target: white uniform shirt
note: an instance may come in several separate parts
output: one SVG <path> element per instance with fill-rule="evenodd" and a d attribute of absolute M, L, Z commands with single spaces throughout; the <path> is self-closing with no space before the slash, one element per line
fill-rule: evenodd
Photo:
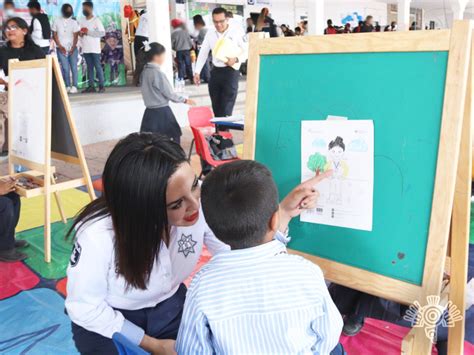
<path fill-rule="evenodd" d="M 53 23 L 52 27 L 52 31 L 57 33 L 58 38 L 61 45 L 68 51 L 72 48 L 73 43 L 74 39 L 74 34 L 79 32 L 80 28 L 78 22 L 72 18 L 67 18 L 61 17 L 56 19 Z"/>
<path fill-rule="evenodd" d="M 140 36 L 147 37 L 149 36 L 148 23 L 148 17 L 147 13 L 145 13 L 139 17 L 139 23 L 135 33 L 136 36 Z"/>
<path fill-rule="evenodd" d="M 43 33 L 41 24 L 39 20 L 34 18 L 33 23 L 33 30 L 31 36 L 35 44 L 39 46 L 40 47 L 49 47 L 50 45 L 50 40 L 48 39 L 43 39 Z"/>
<path fill-rule="evenodd" d="M 192 272 L 196 266 L 204 243 L 212 254 L 222 250 L 229 250 L 228 246 L 218 240 L 210 230 L 201 211 L 199 219 L 192 227 L 171 227 L 169 247 L 162 243 L 158 258 L 151 272 L 149 282 L 146 290 L 133 288 L 126 290 L 125 279 L 116 273 L 115 266 L 114 237 L 111 217 L 93 221 L 82 227 L 76 237 L 76 243 L 67 272 L 68 281 L 67 286 L 67 297 L 65 303 L 68 314 L 73 322 L 86 329 L 97 333 L 110 339 L 115 332 L 124 331 L 125 321 L 124 316 L 113 308 L 135 310 L 152 307 L 174 295 L 180 285 Z M 139 342 L 140 335 L 134 335 L 136 342 Z"/>
<path fill-rule="evenodd" d="M 224 33 L 220 33 L 214 28 L 208 30 L 201 46 L 198 58 L 196 64 L 195 72 L 199 74 L 204 66 L 209 55 L 209 52 L 213 50 L 217 42 L 221 37 L 225 37 L 233 41 L 236 45 L 242 49 L 242 54 L 238 57 L 239 63 L 243 63 L 247 60 L 248 52 L 248 47 L 245 41 L 245 35 L 242 29 L 238 26 L 229 23 L 228 28 Z M 226 64 L 222 61 L 214 57 L 213 56 L 212 62 L 215 67 L 226 67 Z"/>
<path fill-rule="evenodd" d="M 90 53 L 101 54 L 101 49 L 100 40 L 105 34 L 105 30 L 103 24 L 99 18 L 94 16 L 89 20 L 83 16 L 79 21 L 80 28 L 88 28 L 88 34 L 81 37 L 81 45 L 83 53 Z"/>

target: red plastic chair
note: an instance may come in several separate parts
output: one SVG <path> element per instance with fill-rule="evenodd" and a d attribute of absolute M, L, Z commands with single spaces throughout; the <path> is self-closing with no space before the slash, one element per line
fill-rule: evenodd
<path fill-rule="evenodd" d="M 239 158 L 228 160 L 216 160 L 212 157 L 209 146 L 207 142 L 204 134 L 201 129 L 202 128 L 196 127 L 191 126 L 191 128 L 196 146 L 196 152 L 200 157 L 204 161 L 214 168 L 216 167 L 232 161 L 239 160 Z M 202 171 L 200 177 L 204 174 Z"/>
<path fill-rule="evenodd" d="M 207 134 L 211 134 L 215 132 L 215 125 L 210 121 L 214 116 L 211 108 L 206 106 L 201 106 L 199 107 L 191 107 L 188 112 L 188 120 L 190 127 L 204 129 L 208 128 Z M 224 138 L 232 139 L 232 134 L 229 132 L 219 132 Z M 192 152 L 193 146 L 196 140 L 194 137 L 191 142 L 190 149 L 188 155 L 188 159 L 190 159 Z"/>

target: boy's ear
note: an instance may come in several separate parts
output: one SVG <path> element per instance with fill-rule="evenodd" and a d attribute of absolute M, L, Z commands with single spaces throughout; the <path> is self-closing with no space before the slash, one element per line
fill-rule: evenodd
<path fill-rule="evenodd" d="M 271 217 L 269 223 L 269 228 L 272 232 L 276 232 L 278 230 L 280 222 L 279 211 L 278 209 Z"/>

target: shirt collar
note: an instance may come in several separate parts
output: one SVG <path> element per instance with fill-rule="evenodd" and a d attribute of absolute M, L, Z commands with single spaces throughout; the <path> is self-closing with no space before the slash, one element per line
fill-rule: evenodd
<path fill-rule="evenodd" d="M 255 263 L 267 258 L 269 258 L 281 254 L 287 254 L 286 248 L 284 244 L 277 240 L 272 240 L 272 241 L 255 247 L 243 249 L 224 251 L 220 252 L 213 257 L 212 262 L 218 265 L 220 264 L 224 265 L 228 264 L 243 263 Z"/>

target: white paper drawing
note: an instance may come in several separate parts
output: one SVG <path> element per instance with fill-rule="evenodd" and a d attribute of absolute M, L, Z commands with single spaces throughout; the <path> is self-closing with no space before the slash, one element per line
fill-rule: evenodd
<path fill-rule="evenodd" d="M 329 170 L 333 171 L 331 176 L 316 186 L 320 194 L 316 208 L 302 213 L 300 219 L 301 221 L 371 231 L 372 227 L 373 201 L 374 146 L 373 120 L 319 120 L 317 121 L 302 121 L 301 132 L 301 180 L 303 181 Z"/>
<path fill-rule="evenodd" d="M 11 146 L 11 153 L 18 157 L 34 163 L 45 164 L 46 126 L 46 73 L 46 68 L 30 68 L 26 69 L 15 69 L 10 72 L 10 90 L 12 90 L 12 103 L 11 101 L 13 115 L 10 119 L 13 130 Z"/>

